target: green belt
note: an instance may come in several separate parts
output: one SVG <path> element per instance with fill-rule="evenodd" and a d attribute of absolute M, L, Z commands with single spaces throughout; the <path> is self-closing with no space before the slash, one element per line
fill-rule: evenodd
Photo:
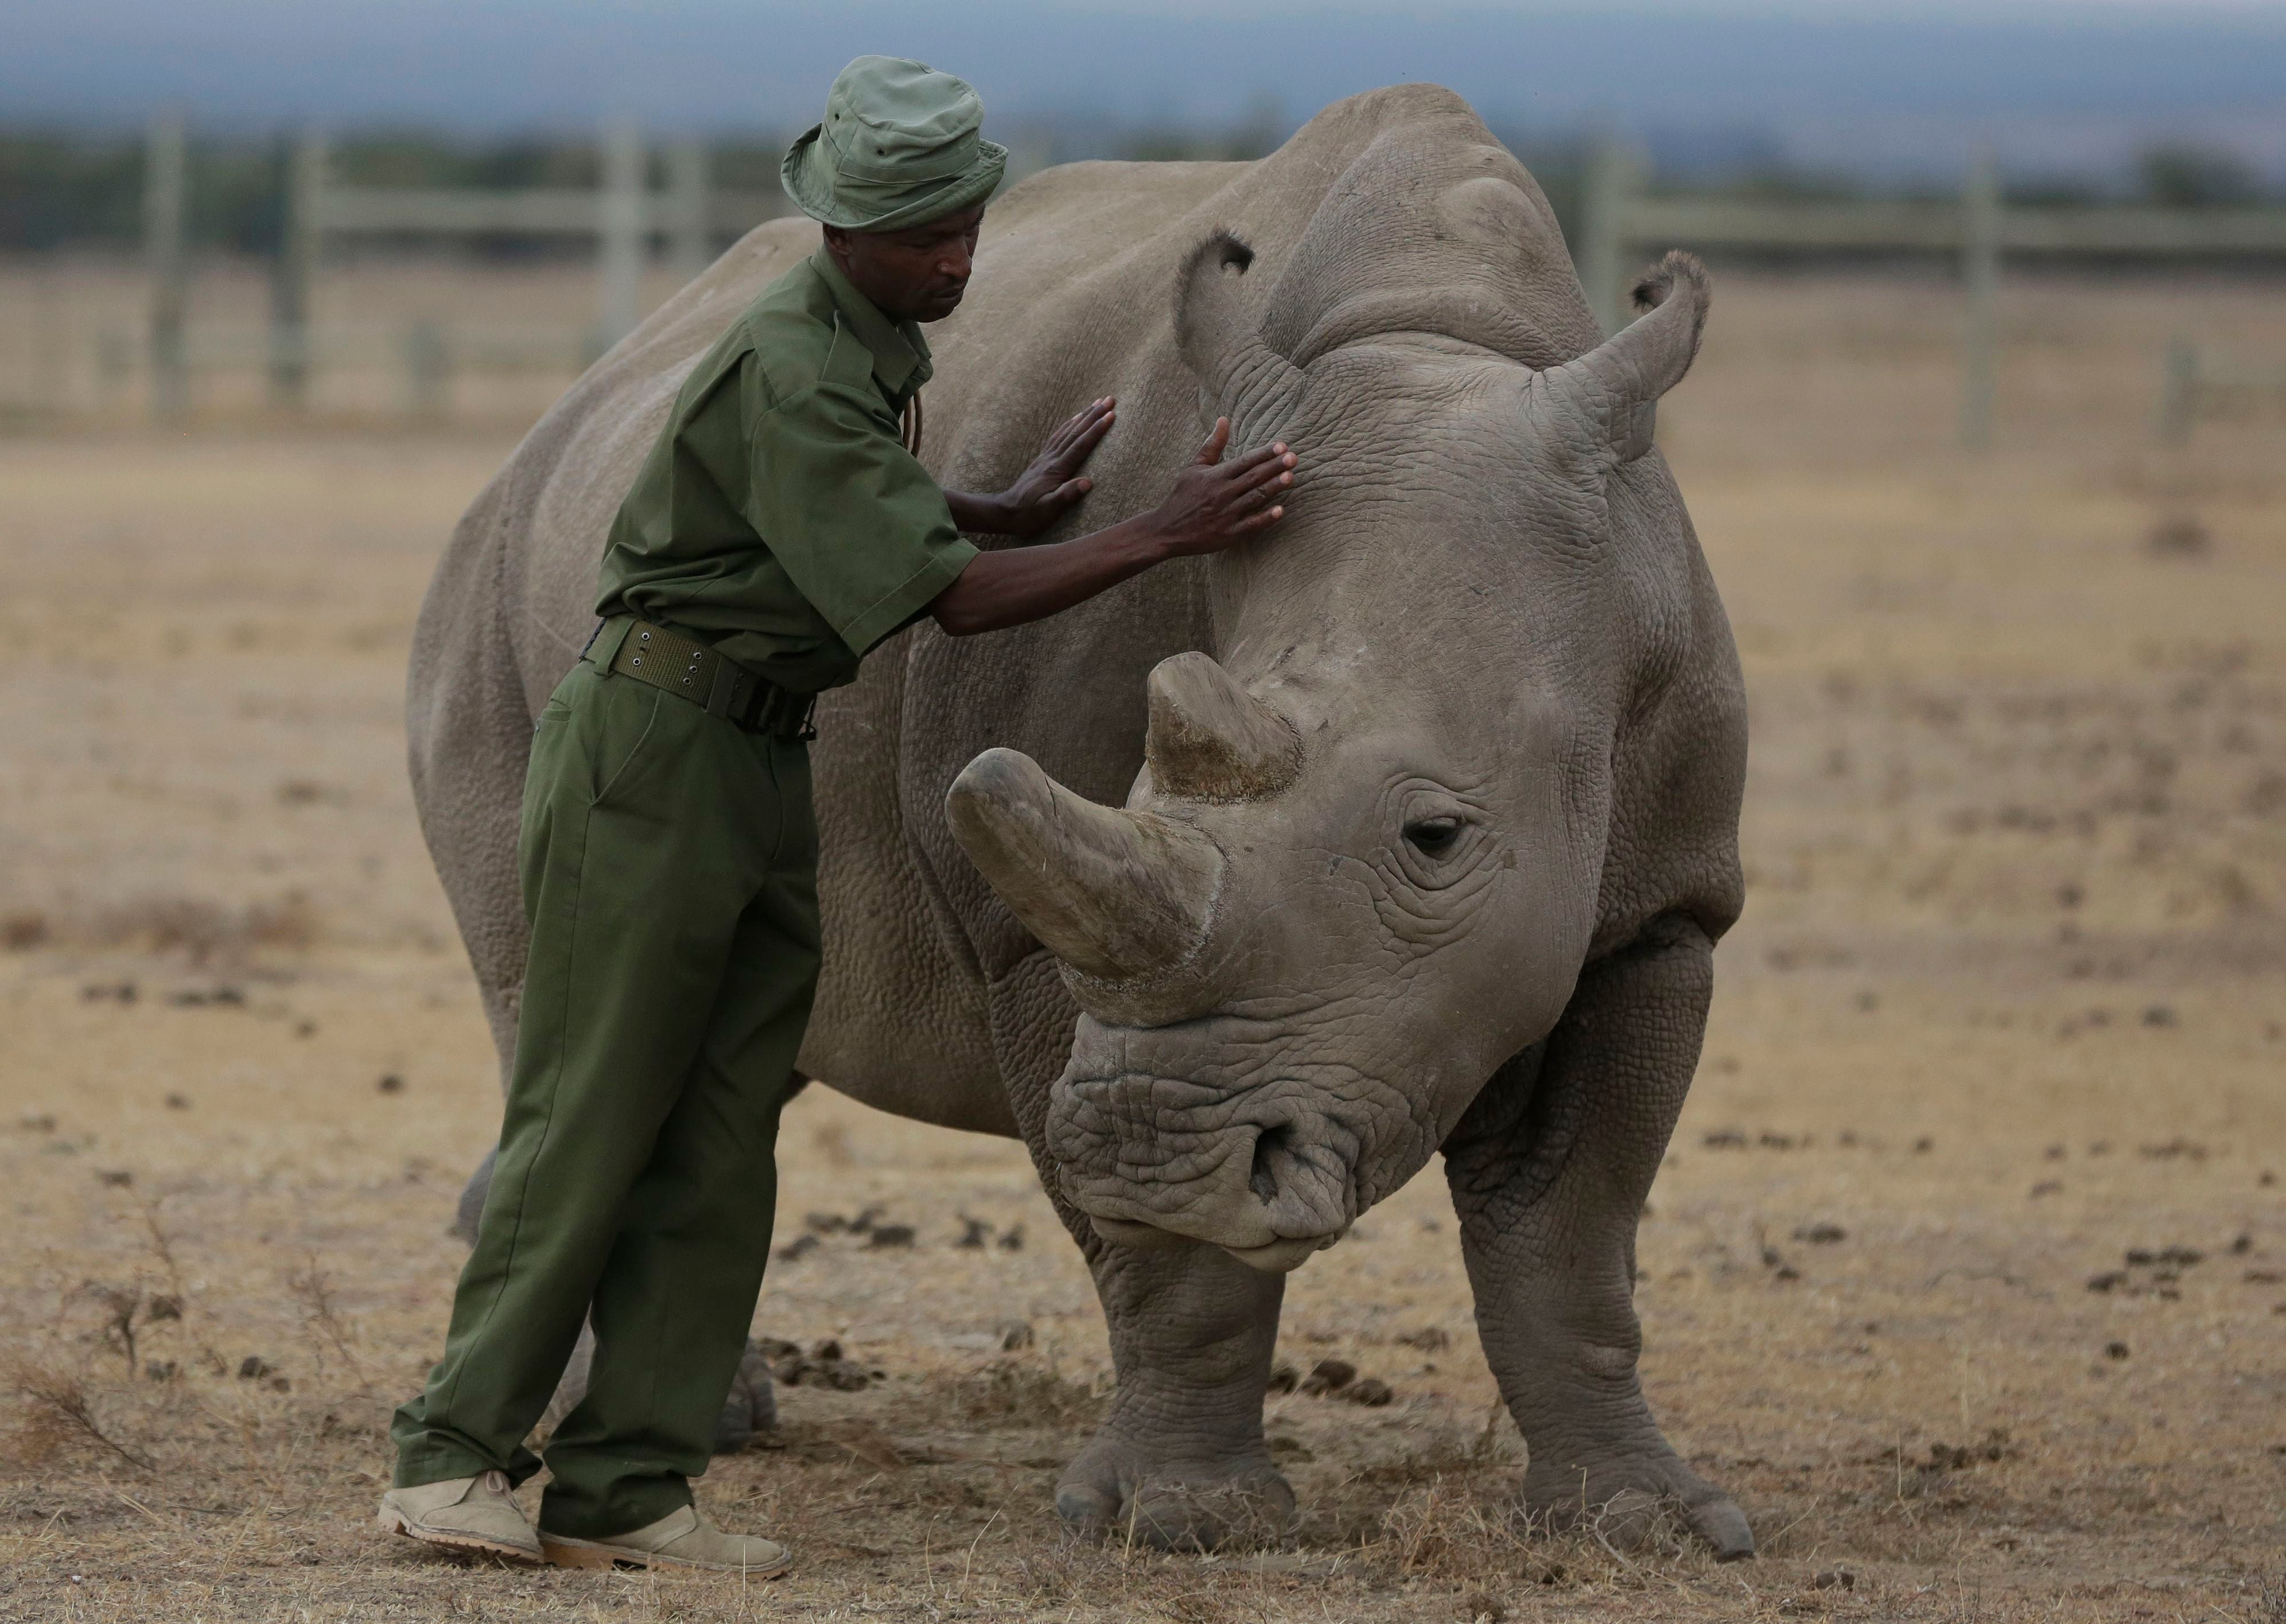
<path fill-rule="evenodd" d="M 609 674 L 626 676 L 688 700 L 746 730 L 806 741 L 816 737 L 812 719 L 816 696 L 789 691 L 744 668 L 695 637 L 664 626 L 627 615 L 602 620 L 583 655 Z"/>

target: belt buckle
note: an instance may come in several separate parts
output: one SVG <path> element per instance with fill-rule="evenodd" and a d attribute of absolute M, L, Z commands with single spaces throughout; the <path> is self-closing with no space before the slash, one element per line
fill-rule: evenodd
<path fill-rule="evenodd" d="M 735 719 L 737 708 L 737 686 L 744 674 L 734 663 L 711 650 L 691 656 L 690 676 L 704 674 L 707 679 L 706 690 L 701 703 L 709 713 L 716 716 Z"/>

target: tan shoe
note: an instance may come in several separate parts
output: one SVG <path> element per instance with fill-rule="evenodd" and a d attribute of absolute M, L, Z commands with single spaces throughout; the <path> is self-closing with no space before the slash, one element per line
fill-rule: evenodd
<path fill-rule="evenodd" d="M 540 1539 L 547 1561 L 556 1565 L 603 1569 L 619 1565 L 740 1573 L 753 1578 L 775 1579 L 791 1570 L 791 1555 L 784 1548 L 768 1539 L 724 1533 L 693 1507 L 685 1506 L 648 1526 L 607 1539 L 592 1541 L 542 1533 Z"/>
<path fill-rule="evenodd" d="M 392 1489 L 382 1496 L 377 1520 L 382 1529 L 441 1546 L 484 1551 L 533 1562 L 543 1561 L 541 1542 L 513 1496 L 507 1474 L 494 1469 L 478 1476 Z"/>

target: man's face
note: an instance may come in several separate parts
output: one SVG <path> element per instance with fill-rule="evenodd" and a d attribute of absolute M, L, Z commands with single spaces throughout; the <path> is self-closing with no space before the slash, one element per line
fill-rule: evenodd
<path fill-rule="evenodd" d="M 824 235 L 830 253 L 848 280 L 889 318 L 926 323 L 944 319 L 958 305 L 970 276 L 984 208 L 981 205 L 907 229 L 871 233 L 826 225 Z"/>

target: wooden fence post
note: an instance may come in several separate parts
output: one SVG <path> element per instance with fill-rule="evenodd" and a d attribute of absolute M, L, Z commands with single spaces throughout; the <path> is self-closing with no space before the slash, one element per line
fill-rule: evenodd
<path fill-rule="evenodd" d="M 1591 140 L 1584 165 L 1580 250 L 1576 257 L 1578 274 L 1590 309 L 1606 336 L 1626 325 L 1628 316 L 1624 282 L 1628 271 L 1626 256 L 1631 246 L 1628 218 L 1633 201 L 1642 187 L 1642 165 L 1637 154 L 1615 135 L 1604 131 Z"/>
<path fill-rule="evenodd" d="M 2163 389 L 2158 430 L 2161 439 L 2171 444 L 2182 444 L 2188 438 L 2197 410 L 2200 382 L 2199 351 L 2188 339 L 2180 336 L 2170 341 L 2164 363 Z"/>
<path fill-rule="evenodd" d="M 284 212 L 272 283 L 270 347 L 270 383 L 273 404 L 296 411 L 305 408 L 314 359 L 311 330 L 312 294 L 320 250 L 322 195 L 327 159 L 324 137 L 306 130 L 294 140 L 288 161 Z"/>
<path fill-rule="evenodd" d="M 406 370 L 407 400 L 410 411 L 414 417 L 433 419 L 444 417 L 447 407 L 451 358 L 444 332 L 435 322 L 424 320 L 414 323 L 405 333 L 401 350 Z"/>
<path fill-rule="evenodd" d="M 645 149 L 641 131 L 630 120 L 614 120 L 604 127 L 603 146 L 603 189 L 599 201 L 599 344 L 605 350 L 632 331 L 641 319 L 641 283 L 647 248 Z"/>
<path fill-rule="evenodd" d="M 96 398 L 99 407 L 108 411 L 131 389 L 136 370 L 138 347 L 134 337 L 129 331 L 108 328 L 98 334 L 96 361 Z"/>
<path fill-rule="evenodd" d="M 187 304 L 188 264 L 185 225 L 186 199 L 186 122 L 181 111 L 170 108 L 154 115 L 148 129 L 144 189 L 144 244 L 151 287 L 148 343 L 154 415 L 163 421 L 179 420 L 188 410 L 188 386 L 185 327 Z"/>
<path fill-rule="evenodd" d="M 1992 438 L 1997 338 L 1997 297 L 2001 242 L 2002 201 L 1996 161 L 1990 150 L 1980 150 L 1972 160 L 1963 192 L 1962 271 L 1967 297 L 1959 434 L 1962 447 L 1975 453 L 1990 450 Z"/>
<path fill-rule="evenodd" d="M 709 153 L 703 140 L 689 139 L 675 143 L 668 153 L 670 264 L 679 283 L 686 283 L 703 272 L 713 258 L 712 206 Z"/>

